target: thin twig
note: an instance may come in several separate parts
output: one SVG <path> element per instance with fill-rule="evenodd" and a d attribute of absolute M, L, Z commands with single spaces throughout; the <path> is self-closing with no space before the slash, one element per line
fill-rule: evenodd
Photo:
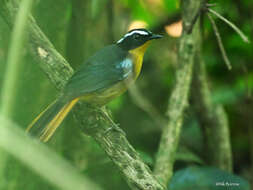
<path fill-rule="evenodd" d="M 208 12 L 212 13 L 213 14 L 226 23 L 233 29 L 236 31 L 234 32 L 237 32 L 240 37 L 241 37 L 244 42 L 249 43 L 250 43 L 250 41 L 246 35 L 234 24 L 221 15 L 215 11 L 209 8 L 208 7 Z"/>
<path fill-rule="evenodd" d="M 166 123 L 166 119 L 162 116 L 153 104 L 143 95 L 135 84 L 133 84 L 128 90 L 131 97 L 136 106 L 137 106 L 149 115 L 157 125 L 159 128 L 163 128 Z"/>
<path fill-rule="evenodd" d="M 223 57 L 224 61 L 230 71 L 232 68 L 232 67 L 227 55 L 224 47 L 222 41 L 221 37 L 215 22 L 211 16 L 212 15 L 207 14 L 208 18 L 210 21 L 213 27 L 215 35 L 216 35 L 218 44 Z"/>

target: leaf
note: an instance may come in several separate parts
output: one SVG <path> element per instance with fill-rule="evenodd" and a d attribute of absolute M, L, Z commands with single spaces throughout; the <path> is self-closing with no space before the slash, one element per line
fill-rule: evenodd
<path fill-rule="evenodd" d="M 250 186 L 248 182 L 244 179 L 240 177 L 221 170 L 216 168 L 208 167 L 188 167 L 188 168 L 177 171 L 173 177 L 172 178 L 169 187 L 170 190 L 250 190 Z"/>

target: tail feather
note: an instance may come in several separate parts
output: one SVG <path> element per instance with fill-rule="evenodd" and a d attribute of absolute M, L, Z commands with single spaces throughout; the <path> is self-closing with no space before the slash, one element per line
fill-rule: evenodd
<path fill-rule="evenodd" d="M 79 99 L 75 99 L 65 105 L 54 118 L 54 119 L 50 121 L 50 122 L 44 129 L 40 137 L 40 140 L 44 142 L 48 141 L 50 137 L 54 134 L 55 131 L 67 115 L 69 112 L 77 102 L 78 100 Z"/>
<path fill-rule="evenodd" d="M 50 105 L 40 114 L 36 117 L 32 123 L 28 126 L 27 131 L 28 132 L 33 136 L 39 137 L 41 141 L 45 142 L 49 140 L 49 139 L 54 133 L 57 128 L 58 127 L 69 112 L 77 102 L 79 98 L 77 98 L 69 102 L 64 101 L 64 100 L 60 98 L 54 102 Z"/>
<path fill-rule="evenodd" d="M 41 131 L 43 127 L 43 124 L 47 124 L 44 122 L 48 120 L 45 119 L 49 118 L 50 114 L 52 111 L 53 110 L 57 110 L 56 107 L 57 107 L 56 104 L 60 104 L 56 101 L 58 100 L 56 100 L 53 102 L 44 110 L 32 121 L 28 127 L 27 126 L 26 132 L 27 132 L 31 133 L 29 134 L 33 136 L 38 136 L 38 135 Z M 37 127 L 34 127 L 35 126 Z"/>

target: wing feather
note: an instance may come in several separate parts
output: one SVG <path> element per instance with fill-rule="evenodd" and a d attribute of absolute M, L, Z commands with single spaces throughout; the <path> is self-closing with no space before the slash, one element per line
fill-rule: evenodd
<path fill-rule="evenodd" d="M 72 99 L 81 96 L 88 93 L 95 92 L 100 90 L 105 89 L 130 76 L 133 72 L 133 65 L 130 59 L 127 58 L 128 52 L 124 51 L 115 45 L 111 45 L 113 46 L 108 46 L 99 51 L 93 56 L 85 63 L 78 70 L 72 77 L 67 84 L 64 90 L 63 94 Z"/>

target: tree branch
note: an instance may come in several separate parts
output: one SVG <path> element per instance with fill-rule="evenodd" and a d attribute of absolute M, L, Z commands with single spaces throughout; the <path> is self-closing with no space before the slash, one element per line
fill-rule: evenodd
<path fill-rule="evenodd" d="M 84 133 L 88 134 L 94 138 L 106 152 L 111 159 L 118 167 L 129 185 L 133 189 L 140 189 L 144 190 L 148 189 L 153 190 L 163 190 L 165 189 L 152 175 L 149 169 L 141 160 L 137 153 L 129 143 L 124 135 L 118 131 L 108 130 L 114 127 L 112 122 L 108 120 L 108 113 L 100 108 L 92 108 L 81 102 L 74 109 L 77 118 L 79 118 L 78 122 Z M 33 55 L 38 61 L 41 68 L 48 76 L 50 80 L 58 89 L 62 89 L 73 73 L 73 70 L 65 59 L 58 53 L 50 42 L 39 28 L 31 15 L 28 22 L 29 45 L 32 49 Z M 19 6 L 19 0 L 0 0 L 0 13 L 9 25 L 12 26 Z"/>
<path fill-rule="evenodd" d="M 154 121 L 158 128 L 162 129 L 164 125 L 165 125 L 167 121 L 163 115 L 161 115 L 154 105 L 141 93 L 137 86 L 138 85 L 133 84 L 128 90 L 133 102 L 141 109 L 148 114 L 150 118 Z"/>
<path fill-rule="evenodd" d="M 173 166 L 176 152 L 181 130 L 183 119 L 183 115 L 184 111 L 188 104 L 188 96 L 191 82 L 192 74 L 192 66 L 193 66 L 196 47 L 198 45 L 195 41 L 199 31 L 198 25 L 193 27 L 193 31 L 189 33 L 189 28 L 193 25 L 190 23 L 195 22 L 194 14 L 195 16 L 198 12 L 202 2 L 202 0 L 183 0 L 182 3 L 183 30 L 183 34 L 180 41 L 178 55 L 178 59 L 179 67 L 176 74 L 176 84 L 172 92 L 169 103 L 167 112 L 168 122 L 163 131 L 162 134 L 158 152 L 156 161 L 154 171 L 155 176 L 164 184 L 168 184 L 169 181 L 173 173 Z"/>
<path fill-rule="evenodd" d="M 206 142 L 205 152 L 208 152 L 206 159 L 210 164 L 215 166 L 221 169 L 231 172 L 232 170 L 232 154 L 231 150 L 229 129 L 227 117 L 225 111 L 221 105 L 213 105 L 211 99 L 211 95 L 210 91 L 208 87 L 206 74 L 205 70 L 205 66 L 202 59 L 199 51 L 196 56 L 194 70 L 193 78 L 192 95 L 194 107 L 201 125 L 203 129 L 204 135 Z"/>
<path fill-rule="evenodd" d="M 242 39 L 245 43 L 250 43 L 250 41 L 246 35 L 234 24 L 224 17 L 217 12 L 209 8 L 207 9 L 208 11 L 209 12 L 213 14 L 223 21 L 231 27 Z"/>

